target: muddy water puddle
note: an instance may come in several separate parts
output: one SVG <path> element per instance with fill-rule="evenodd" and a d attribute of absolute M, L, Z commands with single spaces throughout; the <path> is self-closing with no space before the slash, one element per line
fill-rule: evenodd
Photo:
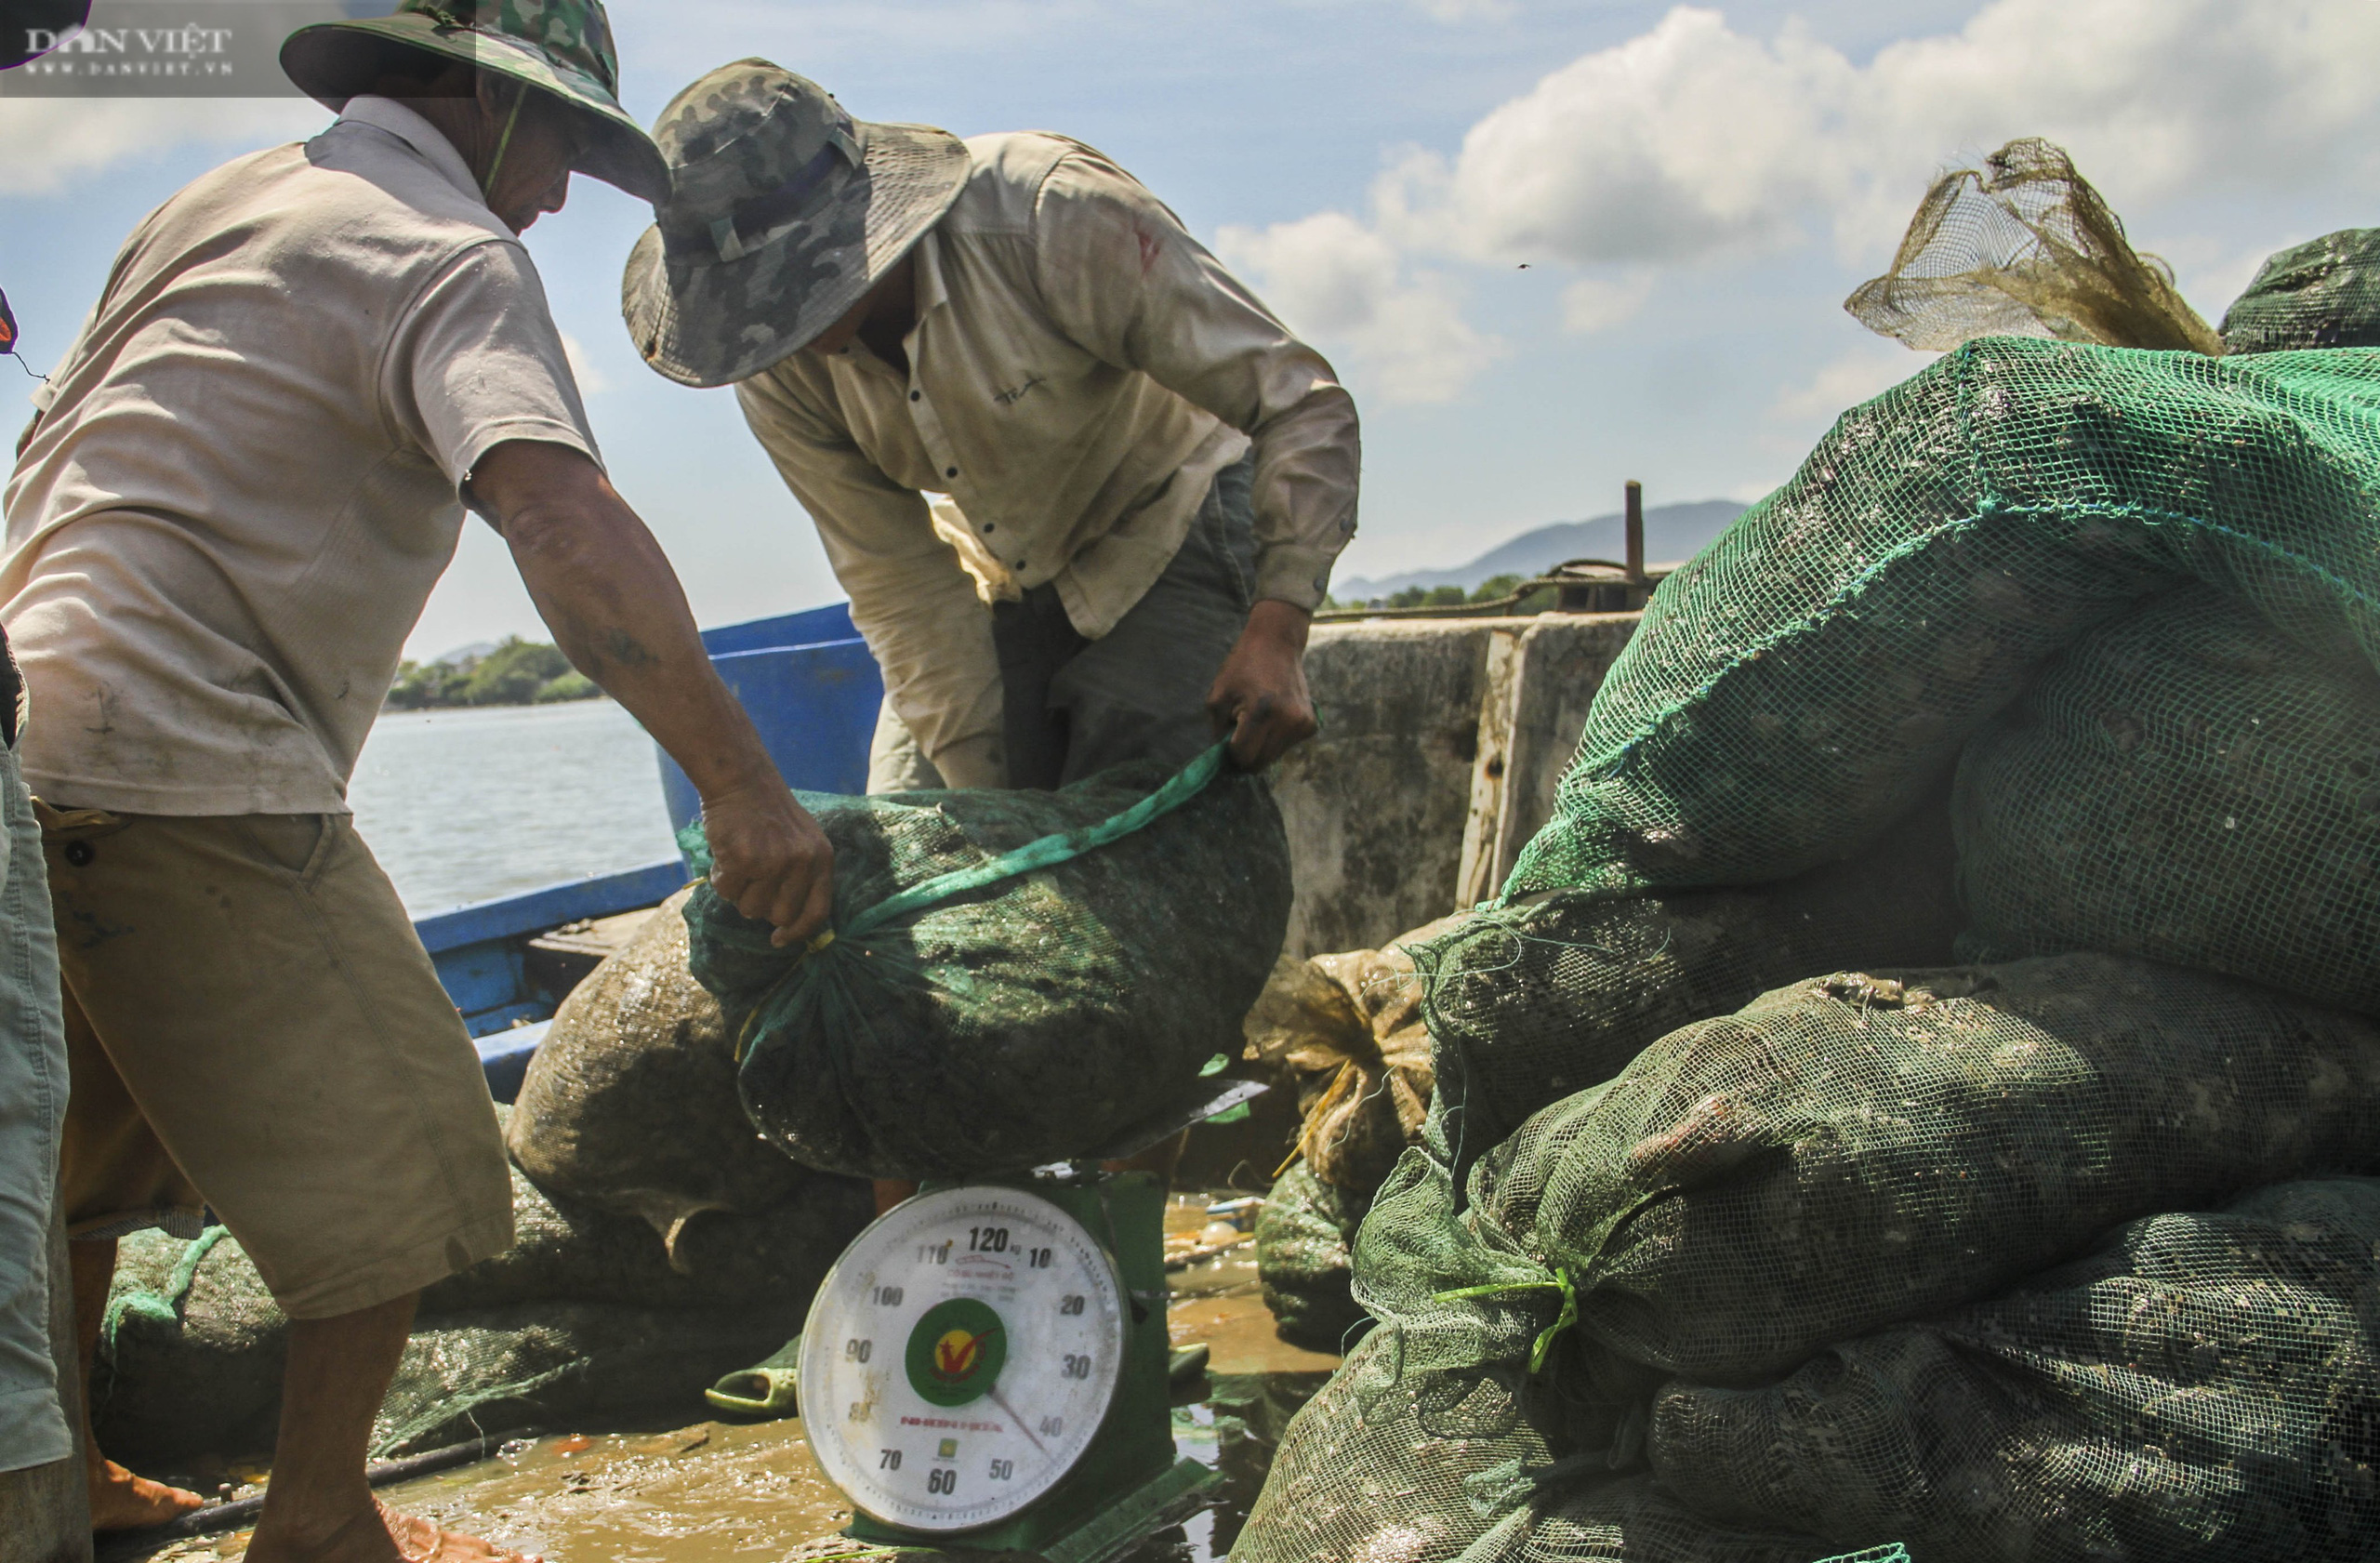
<path fill-rule="evenodd" d="M 853 1550 L 834 1543 L 851 1510 L 811 1459 L 799 1419 L 752 1424 L 683 1420 L 682 1412 L 516 1440 L 497 1458 L 382 1490 L 391 1506 L 560 1563 L 756 1563 Z M 1210 1354 L 1205 1394 L 1172 1410 L 1176 1450 L 1222 1473 L 1208 1507 L 1127 1554 L 1128 1563 L 1208 1563 L 1227 1552 L 1261 1485 L 1283 1425 L 1336 1366 L 1338 1358 L 1302 1350 L 1277 1339 L 1261 1296 L 1252 1245 L 1205 1215 L 1206 1198 L 1183 1196 L 1168 1211 L 1169 1254 L 1213 1253 L 1173 1274 L 1169 1322 L 1176 1346 L 1204 1343 Z M 120 1545 L 102 1549 L 111 1563 L 145 1556 L 161 1563 L 229 1563 L 244 1555 L 245 1530 L 145 1553 Z M 226 1497 L 254 1493 L 262 1472 L 235 1465 Z"/>

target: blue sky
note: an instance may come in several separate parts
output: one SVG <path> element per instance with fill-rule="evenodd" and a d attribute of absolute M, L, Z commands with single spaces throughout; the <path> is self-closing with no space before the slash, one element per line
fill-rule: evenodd
<path fill-rule="evenodd" d="M 960 133 L 1050 127 L 1098 145 L 1143 179 L 1340 366 L 1366 417 L 1364 519 L 1342 573 L 1360 576 L 1461 561 L 1529 526 L 1614 510 L 1623 479 L 1641 477 L 1653 502 L 1763 494 L 1844 408 L 1916 368 L 1917 357 L 1857 327 L 1839 301 L 1884 264 L 1931 175 L 2024 133 L 2057 138 L 2212 321 L 2270 250 L 2331 229 L 2380 222 L 2380 7 L 2372 0 L 1857 0 L 1677 7 L 1624 0 L 852 0 L 842 4 L 623 0 L 613 7 L 629 109 L 648 121 L 679 86 L 709 67 L 753 53 L 813 76 L 862 117 L 932 122 Z M 649 217 L 630 197 L 582 179 L 567 209 L 529 234 L 616 480 L 676 559 L 701 619 L 716 624 L 839 597 L 810 528 L 747 434 L 729 395 L 669 386 L 637 362 L 615 312 L 620 262 Z M 61 353 L 126 231 L 182 182 L 234 152 L 310 133 L 325 116 L 290 101 L 0 102 L 0 274 L 37 367 Z M 412 642 L 416 655 L 539 627 L 495 538 L 475 525 Z"/>

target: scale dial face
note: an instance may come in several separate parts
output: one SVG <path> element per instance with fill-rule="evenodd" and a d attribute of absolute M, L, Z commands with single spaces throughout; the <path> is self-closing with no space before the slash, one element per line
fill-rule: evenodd
<path fill-rule="evenodd" d="M 1120 1377 L 1127 1336 L 1126 1296 L 1111 1256 L 1072 1218 L 1051 1202 L 1018 1189 L 969 1185 L 914 1198 L 880 1218 L 852 1244 L 826 1277 L 808 1316 L 797 1377 L 804 1432 L 826 1475 L 862 1511 L 880 1521 L 924 1532 L 967 1530 L 1008 1518 L 1048 1491 L 1078 1462 L 1107 1411 Z"/>

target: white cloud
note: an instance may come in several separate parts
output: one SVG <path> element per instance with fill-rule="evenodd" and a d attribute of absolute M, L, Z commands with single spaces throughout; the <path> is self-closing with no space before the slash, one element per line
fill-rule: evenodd
<path fill-rule="evenodd" d="M 561 331 L 560 336 L 568 365 L 582 395 L 591 397 L 612 389 L 612 382 L 588 356 L 579 339 L 570 332 Z"/>
<path fill-rule="evenodd" d="M 1657 278 L 1651 271 L 1642 271 L 1614 281 L 1592 276 L 1578 278 L 1565 288 L 1561 299 L 1564 329 L 1575 334 L 1591 334 L 1623 324 L 1640 311 L 1652 294 Z"/>
<path fill-rule="evenodd" d="M 0 194 L 28 196 L 46 195 L 124 159 L 163 152 L 191 142 L 260 147 L 313 135 L 329 118 L 321 106 L 298 99 L 0 99 L 0 145 L 10 152 L 0 163 Z"/>
<path fill-rule="evenodd" d="M 1878 395 L 1914 375 L 1941 355 L 1913 351 L 1896 343 L 1878 340 L 1863 343 L 1820 366 L 1810 378 L 1779 393 L 1767 411 L 1771 419 L 1814 435 L 1845 411 Z"/>
<path fill-rule="evenodd" d="M 1354 365 L 1388 401 L 1429 404 L 1450 400 L 1503 351 L 1502 343 L 1477 332 L 1462 319 L 1459 296 L 1449 281 L 1434 273 L 1410 272 L 1387 239 L 1344 213 L 1328 212 L 1262 230 L 1227 226 L 1218 235 L 1217 250 L 1230 264 L 1250 273 L 1266 300 L 1292 327 L 1331 351 L 1345 351 Z"/>
<path fill-rule="evenodd" d="M 1383 228 L 1401 244 L 1486 261 L 1672 263 L 1761 250 L 1795 240 L 1822 219 L 1850 252 L 1887 250 L 1940 160 L 2031 133 L 2061 141 L 2121 209 L 2207 184 L 2308 188 L 2342 180 L 2371 186 L 2380 157 L 2380 99 L 2369 91 L 2368 61 L 2380 53 L 2380 6 L 2359 0 L 1993 0 L 1957 33 L 1893 43 L 1861 66 L 1791 22 L 1768 40 L 1737 32 L 1719 11 L 1680 6 L 1645 34 L 1572 61 L 1477 122 L 1453 157 L 1417 152 L 1388 171 L 1376 192 Z"/>

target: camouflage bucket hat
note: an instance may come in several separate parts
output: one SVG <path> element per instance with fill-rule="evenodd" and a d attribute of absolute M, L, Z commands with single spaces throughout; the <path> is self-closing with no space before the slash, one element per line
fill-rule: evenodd
<path fill-rule="evenodd" d="M 618 61 L 605 13 L 599 0 L 447 0 L 442 6 L 406 0 L 386 18 L 316 24 L 297 30 L 285 41 L 279 56 L 284 72 L 306 94 L 336 111 L 368 86 L 402 53 L 426 54 L 457 60 L 523 83 L 560 99 L 578 113 L 593 131 L 574 169 L 615 185 L 658 206 L 668 193 L 668 170 L 658 148 L 618 102 Z"/>
<path fill-rule="evenodd" d="M 666 108 L 654 132 L 672 171 L 673 192 L 629 257 L 623 281 L 622 313 L 640 353 L 658 373 L 687 385 L 718 386 L 750 378 L 813 340 L 861 298 L 951 206 L 969 175 L 970 155 L 958 138 L 933 127 L 854 121 L 816 84 L 756 58 L 722 67 L 695 81 Z"/>

